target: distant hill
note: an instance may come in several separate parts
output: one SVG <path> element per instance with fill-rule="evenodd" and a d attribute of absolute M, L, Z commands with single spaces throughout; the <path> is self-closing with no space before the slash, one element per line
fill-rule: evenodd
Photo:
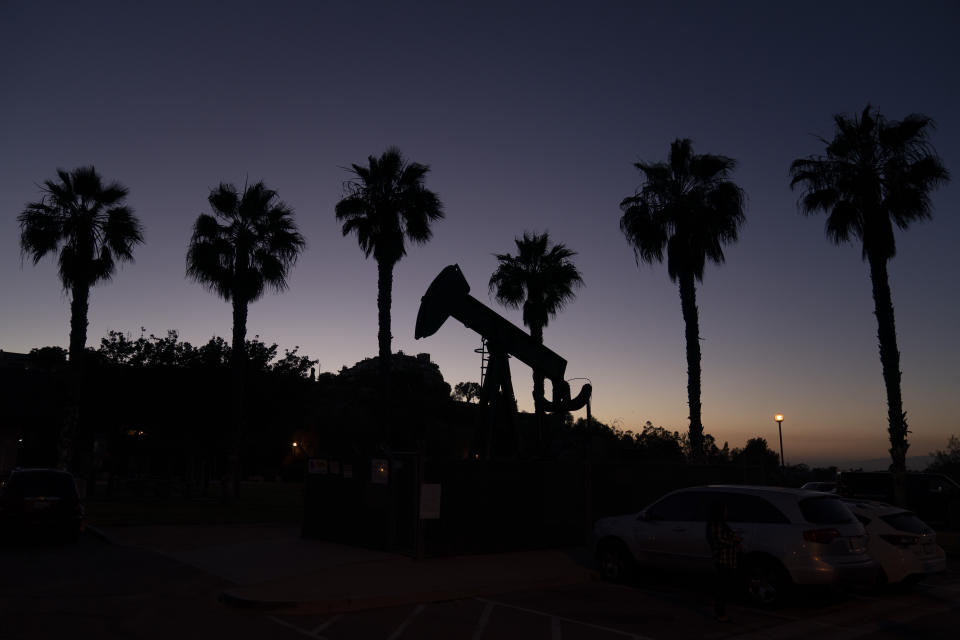
<path fill-rule="evenodd" d="M 860 468 L 865 471 L 888 471 L 890 463 L 890 457 L 859 460 L 854 460 L 841 464 L 837 465 L 839 469 L 856 469 Z M 908 456 L 906 459 L 906 466 L 908 471 L 924 471 L 932 462 L 934 458 L 930 455 L 923 455 L 921 456 Z"/>

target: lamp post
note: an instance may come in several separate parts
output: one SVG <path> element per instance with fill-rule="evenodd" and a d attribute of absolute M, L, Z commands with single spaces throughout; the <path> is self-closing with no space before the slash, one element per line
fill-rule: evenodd
<path fill-rule="evenodd" d="M 779 438 L 780 442 L 780 448 L 781 468 L 785 467 L 783 451 L 782 432 L 782 423 L 785 417 L 781 414 L 776 414 L 774 418 L 778 425 Z"/>

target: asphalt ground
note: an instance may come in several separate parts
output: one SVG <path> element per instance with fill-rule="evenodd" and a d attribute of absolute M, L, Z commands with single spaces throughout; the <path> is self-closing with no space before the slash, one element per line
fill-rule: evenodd
<path fill-rule="evenodd" d="M 155 550 L 114 544 L 85 533 L 78 544 L 55 544 L 33 541 L 0 547 L 0 638 L 196 638 L 225 637 L 241 640 L 260 638 L 334 640 L 398 640 L 402 638 L 559 640 L 633 638 L 797 638 L 821 640 L 855 638 L 955 638 L 960 620 L 960 563 L 952 557 L 945 573 L 929 577 L 911 589 L 800 591 L 788 604 L 773 610 L 756 609 L 738 601 L 730 604 L 731 623 L 713 621 L 710 588 L 700 580 L 652 574 L 627 587 L 597 581 L 455 598 L 434 597 L 428 601 L 357 611 L 296 615 L 230 608 L 221 603 L 217 596 L 238 583 Z"/>
<path fill-rule="evenodd" d="M 835 589 L 799 590 L 786 605 L 773 609 L 760 609 L 735 601 L 728 608 L 732 622 L 723 623 L 713 620 L 711 594 L 706 584 L 682 577 L 652 576 L 633 585 L 616 585 L 598 581 L 555 588 L 505 593 L 489 597 L 459 599 L 324 615 L 267 615 L 277 626 L 317 640 L 343 640 L 354 638 L 397 640 L 401 638 L 493 640 L 514 638 L 536 640 L 715 638 L 840 639 L 955 638 L 960 620 L 960 563 L 951 560 L 949 571 L 929 578 L 911 588 L 887 588 L 852 591 Z"/>

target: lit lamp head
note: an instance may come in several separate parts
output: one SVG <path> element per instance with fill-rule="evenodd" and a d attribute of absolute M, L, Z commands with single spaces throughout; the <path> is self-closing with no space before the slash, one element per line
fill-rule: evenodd
<path fill-rule="evenodd" d="M 781 414 L 776 414 L 774 417 L 775 421 L 781 424 L 784 419 L 784 416 Z"/>

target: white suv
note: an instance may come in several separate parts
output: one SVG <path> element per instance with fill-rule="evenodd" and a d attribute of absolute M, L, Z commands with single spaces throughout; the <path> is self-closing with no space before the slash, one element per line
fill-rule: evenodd
<path fill-rule="evenodd" d="M 672 570 L 712 571 L 712 556 L 705 533 L 707 515 L 713 503 L 722 503 L 726 506 L 730 527 L 742 538 L 740 568 L 749 599 L 760 604 L 773 604 L 791 584 L 831 584 L 841 582 L 872 583 L 876 579 L 878 567 L 868 554 L 864 527 L 837 496 L 818 492 L 775 487 L 715 485 L 681 489 L 668 494 L 639 513 L 599 519 L 594 528 L 594 541 L 600 572 L 606 579 L 623 580 L 636 566 L 649 566 Z"/>
<path fill-rule="evenodd" d="M 864 500 L 843 500 L 847 506 L 864 526 L 869 537 L 868 552 L 880 565 L 882 572 L 880 576 L 881 580 L 890 583 L 901 583 L 909 584 L 918 582 L 928 575 L 946 571 L 946 554 L 936 541 L 936 533 L 912 512 L 888 504 Z"/>

